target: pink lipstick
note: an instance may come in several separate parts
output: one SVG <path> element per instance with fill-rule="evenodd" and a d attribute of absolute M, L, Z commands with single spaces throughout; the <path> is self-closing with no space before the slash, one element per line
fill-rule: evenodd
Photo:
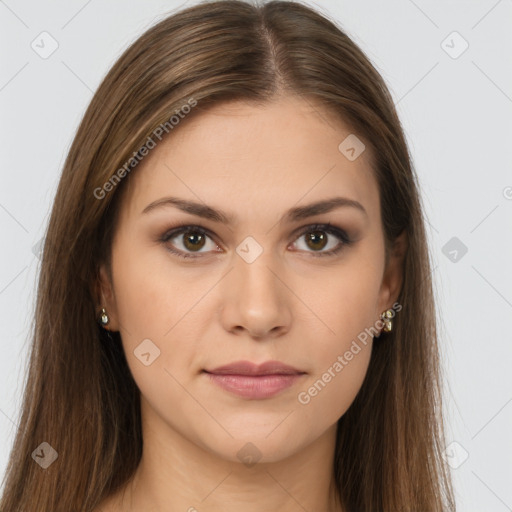
<path fill-rule="evenodd" d="M 293 367 L 277 361 L 268 361 L 259 365 L 253 363 L 248 361 L 238 361 L 209 370 L 203 370 L 209 377 L 211 381 L 225 390 L 246 399 L 262 399 L 269 398 L 292 386 L 306 373 Z"/>

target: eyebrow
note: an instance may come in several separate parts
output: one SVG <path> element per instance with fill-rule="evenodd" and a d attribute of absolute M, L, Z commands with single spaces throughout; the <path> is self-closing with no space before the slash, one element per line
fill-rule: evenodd
<path fill-rule="evenodd" d="M 232 224 L 235 218 L 233 214 L 217 209 L 215 209 L 205 204 L 175 197 L 164 197 L 151 203 L 143 209 L 142 214 L 145 214 L 158 208 L 171 206 L 185 212 L 199 217 L 226 224 Z M 290 222 L 297 221 L 320 214 L 327 213 L 335 209 L 342 207 L 351 207 L 369 216 L 362 204 L 355 200 L 343 197 L 333 197 L 303 206 L 291 208 L 284 214 L 281 220 Z"/>

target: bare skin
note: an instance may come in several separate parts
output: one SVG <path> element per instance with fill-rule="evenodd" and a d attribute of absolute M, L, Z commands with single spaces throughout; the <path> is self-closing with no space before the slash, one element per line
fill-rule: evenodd
<path fill-rule="evenodd" d="M 402 236 L 386 268 L 378 186 L 370 168 L 370 147 L 352 162 L 337 147 L 352 131 L 302 99 L 284 98 L 261 108 L 238 102 L 220 106 L 178 125 L 141 163 L 132 177 L 123 205 L 113 244 L 113 282 L 102 267 L 98 307 L 105 306 L 110 317 L 109 330 L 120 331 L 128 363 L 141 393 L 144 447 L 143 458 L 131 482 L 100 506 L 96 512 L 138 511 L 229 512 L 293 511 L 340 512 L 332 474 L 337 421 L 350 407 L 367 373 L 373 338 L 337 372 L 331 368 L 364 330 L 377 325 L 381 312 L 393 306 L 400 291 L 406 241 Z M 305 372 L 292 386 L 266 399 L 247 399 L 217 386 L 203 370 L 241 360 L 258 363 L 276 359 Z M 152 202 L 170 196 L 197 202 L 234 216 L 230 224 L 200 217 L 168 204 L 142 212 Z M 360 203 L 365 210 L 346 205 L 294 221 L 283 217 L 288 210 L 340 195 Z M 150 365 L 143 364 L 133 351 L 147 338 L 161 351 Z M 195 225 L 208 231 L 202 238 L 192 228 L 165 241 L 158 240 L 173 227 Z M 346 244 L 334 234 L 311 225 L 329 223 L 345 231 L 352 243 Z M 330 380 L 317 394 L 306 392 L 331 367 Z M 183 259 L 169 251 L 169 247 L 196 257 Z M 255 255 L 259 245 L 263 251 L 250 263 L 240 255 Z M 308 232 L 322 237 L 308 243 Z M 298 399 L 300 392 L 310 397 L 307 403 Z M 254 465 L 247 463 L 247 455 L 259 460 Z"/>

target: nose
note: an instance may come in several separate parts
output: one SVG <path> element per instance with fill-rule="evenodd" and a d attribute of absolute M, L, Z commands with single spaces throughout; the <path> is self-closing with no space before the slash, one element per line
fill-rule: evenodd
<path fill-rule="evenodd" d="M 234 267 L 223 281 L 221 322 L 226 331 L 241 334 L 245 332 L 253 338 L 260 340 L 277 338 L 290 330 L 292 314 L 290 301 L 293 295 L 286 285 L 286 277 L 282 268 L 264 251 L 255 261 L 249 263 L 236 254 L 234 260 Z"/>

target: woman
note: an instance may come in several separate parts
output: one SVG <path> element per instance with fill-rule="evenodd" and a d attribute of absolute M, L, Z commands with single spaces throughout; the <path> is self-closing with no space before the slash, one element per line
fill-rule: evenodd
<path fill-rule="evenodd" d="M 4 512 L 188 510 L 193 511 L 442 511 L 455 509 L 450 479 L 441 457 L 444 441 L 435 314 L 422 210 L 415 176 L 401 126 L 384 81 L 360 49 L 331 21 L 300 3 L 272 1 L 260 6 L 234 0 L 199 4 L 168 17 L 142 35 L 116 62 L 92 99 L 65 162 L 45 240 L 39 284 L 34 336 L 21 420 L 8 467 L 0 509 Z"/>

